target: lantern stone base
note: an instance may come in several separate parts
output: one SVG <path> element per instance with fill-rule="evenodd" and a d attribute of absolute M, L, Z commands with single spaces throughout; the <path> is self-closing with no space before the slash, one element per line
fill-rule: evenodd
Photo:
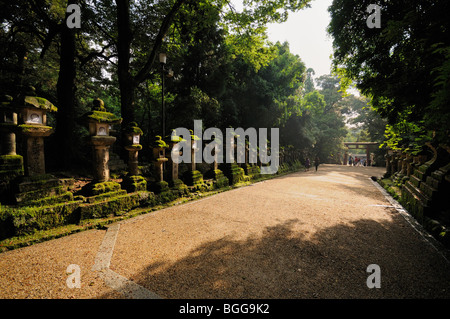
<path fill-rule="evenodd" d="M 225 176 L 221 170 L 217 169 L 212 169 L 205 173 L 204 177 L 207 179 L 212 179 L 213 181 L 214 188 L 219 188 L 228 187 L 229 185 L 229 179 Z"/>
<path fill-rule="evenodd" d="M 26 138 L 26 146 L 24 150 L 25 154 L 25 174 L 28 176 L 37 176 L 45 174 L 45 166 L 44 143 L 44 137 L 50 136 L 53 132 L 52 127 L 40 125 L 18 125 L 22 133 Z"/>
<path fill-rule="evenodd" d="M 185 183 L 189 186 L 193 186 L 200 185 L 204 183 L 203 176 L 201 172 L 197 170 L 192 170 L 194 171 L 188 171 L 183 174 L 183 178 Z"/>
<path fill-rule="evenodd" d="M 19 178 L 13 183 L 12 188 L 14 195 L 13 195 L 15 202 L 18 206 L 49 206 L 61 203 L 69 202 L 73 201 L 73 194 L 69 191 L 75 182 L 74 179 L 70 178 L 59 179 L 49 174 L 29 177 L 24 176 Z"/>
<path fill-rule="evenodd" d="M 134 193 L 126 194 L 115 196 L 106 197 L 102 200 L 98 202 L 81 204 L 79 208 L 80 220 L 92 219 L 113 216 L 121 216 L 134 209 L 141 206 L 145 206 L 149 202 L 153 202 L 154 194 L 150 192 L 136 192 Z M 104 196 L 109 195 L 105 193 Z"/>
<path fill-rule="evenodd" d="M 245 175 L 248 175 L 250 178 L 250 180 L 254 180 L 259 178 L 260 176 L 260 168 L 256 165 L 248 164 L 244 164 L 244 167 Z"/>
<path fill-rule="evenodd" d="M 160 182 L 155 182 L 150 185 L 150 190 L 158 194 L 165 192 L 170 191 L 169 184 L 165 181 L 158 181 Z"/>
<path fill-rule="evenodd" d="M 3 183 L 3 181 L 8 181 L 12 180 L 18 176 L 22 176 L 24 171 L 23 162 L 23 157 L 19 155 L 0 155 L 0 179 Z"/>
<path fill-rule="evenodd" d="M 24 172 L 23 161 L 23 157 L 19 155 L 1 155 L 0 158 L 0 203 L 7 203 L 12 199 L 11 192 L 11 182 L 19 176 L 23 176 Z"/>
<path fill-rule="evenodd" d="M 113 181 L 101 182 L 96 182 L 94 181 L 84 186 L 80 192 L 80 194 L 87 197 L 101 195 L 107 193 L 115 192 L 121 190 L 121 185 L 118 183 Z"/>
<path fill-rule="evenodd" d="M 2 153 L 6 155 L 16 155 L 16 138 L 15 129 L 16 125 L 13 123 L 0 123 L 0 130 L 1 138 L 0 142 Z"/>
<path fill-rule="evenodd" d="M 245 172 L 244 169 L 238 166 L 237 163 L 233 163 L 229 164 L 228 163 L 224 163 L 220 165 L 220 169 L 222 170 L 224 174 L 229 180 L 231 185 L 237 184 L 245 181 L 246 180 L 245 176 Z"/>
<path fill-rule="evenodd" d="M 229 186 L 229 179 L 225 176 L 221 170 L 217 169 L 215 170 L 214 171 L 214 175 L 215 187 L 217 188 L 221 188 Z"/>
<path fill-rule="evenodd" d="M 169 184 L 171 187 L 171 191 L 177 193 L 178 193 L 179 196 L 187 195 L 189 194 L 189 190 L 187 185 L 180 179 L 174 179 L 176 180 L 172 180 Z"/>
<path fill-rule="evenodd" d="M 146 191 L 147 189 L 147 182 L 145 178 L 141 176 L 136 175 L 128 176 L 129 175 L 125 176 L 121 185 L 122 185 L 123 189 L 130 193 L 140 191 Z"/>

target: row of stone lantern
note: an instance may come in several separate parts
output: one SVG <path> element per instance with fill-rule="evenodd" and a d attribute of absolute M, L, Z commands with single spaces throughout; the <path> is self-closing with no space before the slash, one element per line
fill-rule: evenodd
<path fill-rule="evenodd" d="M 32 87 L 27 92 L 14 101 L 11 97 L 5 97 L 2 102 L 0 110 L 1 150 L 1 156 L 16 156 L 16 133 L 20 132 L 26 140 L 25 157 L 25 174 L 29 176 L 45 174 L 44 138 L 53 133 L 53 128 L 47 125 L 47 112 L 54 112 L 58 109 L 47 100 L 36 96 Z M 94 183 L 108 182 L 110 178 L 109 165 L 109 150 L 116 140 L 116 137 L 110 135 L 111 125 L 122 123 L 122 119 L 107 111 L 102 100 L 94 99 L 92 109 L 80 118 L 79 122 L 87 126 L 89 133 L 88 144 L 92 146 Z M 138 177 L 138 152 L 143 148 L 140 144 L 141 129 L 133 122 L 124 128 L 125 139 L 126 143 L 125 148 L 129 152 L 128 163 L 128 169 L 129 173 L 126 178 L 130 180 L 133 185 L 140 184 L 142 187 L 133 187 L 130 191 L 143 190 L 146 183 L 142 177 Z M 170 141 L 171 155 L 168 159 L 165 152 L 169 147 L 159 135 L 153 144 L 154 165 L 158 178 L 158 182 L 164 182 L 163 172 L 165 163 L 171 164 L 169 168 L 172 174 L 172 181 L 178 180 L 178 164 L 171 159 L 182 154 L 177 147 L 177 141 Z M 198 150 L 197 143 L 198 137 L 191 134 L 191 145 L 192 149 L 191 156 L 191 171 L 196 173 L 196 162 L 195 157 Z M 217 153 L 215 159 L 214 170 L 218 169 Z M 17 114 L 21 115 L 19 123 Z"/>
<path fill-rule="evenodd" d="M 110 125 L 122 123 L 122 119 L 107 111 L 102 100 L 96 99 L 93 103 L 93 107 L 91 111 L 83 115 L 80 119 L 81 123 L 87 124 L 90 134 L 89 143 L 93 148 L 94 176 L 94 183 L 102 183 L 109 181 L 109 170 L 108 166 L 109 156 L 109 148 L 117 139 L 109 134 Z M 146 190 L 147 186 L 146 180 L 141 176 L 139 176 L 138 161 L 138 154 L 142 147 L 140 143 L 140 138 L 143 133 L 135 122 L 131 122 L 123 129 L 125 140 L 124 148 L 128 151 L 128 174 L 124 178 L 123 184 L 128 192 L 132 192 Z M 157 177 L 157 183 L 164 182 L 164 164 L 170 160 L 166 157 L 166 150 L 170 146 L 158 135 L 152 145 L 154 162 L 153 163 Z M 173 181 L 178 179 L 178 163 L 170 161 Z M 176 142 L 171 142 L 171 147 L 176 147 Z M 172 152 L 175 157 L 178 152 Z"/>
<path fill-rule="evenodd" d="M 15 99 L 10 96 L 4 96 L 0 110 L 1 144 L 1 156 L 21 156 L 16 154 L 16 134 L 19 133 L 25 138 L 24 159 L 25 176 L 33 176 L 45 174 L 44 138 L 50 135 L 54 132 L 53 128 L 47 125 L 47 112 L 56 112 L 57 108 L 52 103 L 45 99 L 36 96 L 34 87 L 28 87 L 26 91 L 22 93 Z"/>

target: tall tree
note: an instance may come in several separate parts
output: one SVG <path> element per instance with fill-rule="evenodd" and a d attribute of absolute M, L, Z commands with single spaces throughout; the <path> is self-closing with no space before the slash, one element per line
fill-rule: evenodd
<path fill-rule="evenodd" d="M 176 0 L 151 5 L 158 7 L 160 22 L 159 27 L 150 40 L 152 44 L 148 54 L 143 55 L 143 63 L 137 63 L 131 66 L 130 61 L 132 57 L 130 51 L 133 45 L 133 40 L 138 32 L 134 25 L 139 22 L 139 17 L 131 16 L 132 3 L 128 0 L 116 0 L 118 39 L 117 45 L 118 59 L 118 70 L 121 98 L 121 106 L 124 123 L 134 120 L 134 94 L 137 87 L 147 79 L 155 67 L 154 62 L 163 44 L 164 39 L 171 28 L 175 17 L 185 4 L 189 4 L 195 9 L 204 6 L 214 6 L 220 11 L 230 3 L 226 0 L 204 0 L 200 1 L 188 0 Z M 279 0 L 264 1 L 260 0 L 244 2 L 249 7 L 239 14 L 232 10 L 224 15 L 224 21 L 232 27 L 237 33 L 229 38 L 239 53 L 245 45 L 239 45 L 240 31 L 249 39 L 255 39 L 253 30 L 260 30 L 269 22 L 284 21 L 289 11 L 295 11 L 305 7 L 310 0 L 297 0 L 293 1 Z M 139 4 L 144 5 L 145 1 Z M 134 13 L 139 12 L 137 9 Z"/>
<path fill-rule="evenodd" d="M 59 72 L 57 84 L 57 104 L 59 108 L 59 112 L 57 112 L 57 122 L 55 138 L 62 155 L 60 162 L 64 168 L 69 168 L 77 157 L 74 149 L 75 107 L 75 92 L 76 66 L 75 62 L 76 50 L 75 38 L 76 28 L 69 28 L 66 22 L 71 13 L 67 12 L 64 20 L 60 27 L 60 51 Z M 69 0 L 68 5 L 73 4 L 77 4 L 76 0 Z"/>
<path fill-rule="evenodd" d="M 334 56 L 334 65 L 337 71 L 354 81 L 363 94 L 371 98 L 371 103 L 380 115 L 387 119 L 390 126 L 406 121 L 422 129 L 415 132 L 430 130 L 435 132 L 437 141 L 449 143 L 448 122 L 450 118 L 448 110 L 448 85 L 449 71 L 448 64 L 450 41 L 448 35 L 450 28 L 450 21 L 447 13 L 450 8 L 450 2 L 446 0 L 423 1 L 419 0 L 407 1 L 379 1 L 381 16 L 381 28 L 370 28 L 365 24 L 370 14 L 365 11 L 372 2 L 368 0 L 359 1 L 335 0 L 329 9 L 332 18 L 328 29 L 333 38 Z"/>

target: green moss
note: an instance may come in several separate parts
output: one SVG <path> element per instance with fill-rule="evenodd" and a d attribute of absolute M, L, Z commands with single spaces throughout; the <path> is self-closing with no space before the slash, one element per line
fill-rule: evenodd
<path fill-rule="evenodd" d="M 188 187 L 181 179 L 177 179 L 173 181 L 171 181 L 169 185 L 171 186 L 170 191 L 175 194 L 179 197 L 186 196 L 188 196 L 190 192 Z"/>
<path fill-rule="evenodd" d="M 48 197 L 60 195 L 66 192 L 66 188 L 63 186 L 59 186 L 57 187 L 50 188 L 44 189 L 39 189 L 16 194 L 16 200 L 18 203 L 25 204 L 28 202 L 32 202 L 41 199 L 45 197 Z"/>
<path fill-rule="evenodd" d="M 204 183 L 203 178 L 203 176 L 201 172 L 197 170 L 193 170 L 195 171 L 188 171 L 183 174 L 183 179 L 186 184 L 190 186 L 194 186 L 203 184 Z"/>
<path fill-rule="evenodd" d="M 53 130 L 53 128 L 49 126 L 38 125 L 34 125 L 20 124 L 22 125 L 18 125 L 18 126 L 24 134 L 25 133 L 32 133 L 30 132 L 37 133 L 45 133 L 49 131 Z"/>
<path fill-rule="evenodd" d="M 150 190 L 158 194 L 168 191 L 169 191 L 169 184 L 165 181 L 159 181 L 161 182 L 156 182 L 151 184 L 150 186 Z"/>
<path fill-rule="evenodd" d="M 14 169 L 4 170 L 0 170 L 0 181 L 5 182 L 9 182 L 15 179 L 16 177 L 21 176 L 25 173 L 24 172 L 23 168 L 19 168 L 21 169 Z"/>
<path fill-rule="evenodd" d="M 249 176 L 250 180 L 254 180 L 258 178 L 259 178 L 260 174 L 260 169 L 258 166 L 254 165 L 247 164 L 244 166 L 244 170 L 245 174 Z"/>
<path fill-rule="evenodd" d="M 84 204 L 80 205 L 80 220 L 96 218 L 101 218 L 109 216 L 119 216 L 132 209 L 140 206 L 141 202 L 146 201 L 148 196 L 149 196 L 147 192 L 141 192 L 137 193 L 130 194 L 114 197 L 102 202 L 98 203 L 88 204 Z"/>
<path fill-rule="evenodd" d="M 50 112 L 57 112 L 58 109 L 50 102 L 44 98 L 33 96 L 25 96 L 25 104 L 27 104 L 35 107 L 36 108 L 46 110 Z"/>
<path fill-rule="evenodd" d="M 67 191 L 61 194 L 53 196 L 46 197 L 30 201 L 20 203 L 20 206 L 25 206 L 23 205 L 30 206 L 43 206 L 52 205 L 54 204 L 73 201 L 73 193 Z"/>
<path fill-rule="evenodd" d="M 67 179 L 57 179 L 53 176 L 45 174 L 46 175 L 42 175 L 30 177 L 25 177 L 21 178 L 20 182 L 18 183 L 17 188 L 20 193 L 45 189 L 50 188 L 59 187 L 61 186 L 68 187 L 74 183 L 74 179 L 69 178 Z"/>
<path fill-rule="evenodd" d="M 1 155 L 0 158 L 0 168 L 13 167 L 13 166 L 17 167 L 18 166 L 19 167 L 23 165 L 23 157 L 19 155 Z"/>
<path fill-rule="evenodd" d="M 124 189 L 131 193 L 133 192 L 142 191 L 146 191 L 147 189 L 147 182 L 145 178 L 141 176 L 126 176 L 123 180 L 122 184 L 121 184 Z"/>
<path fill-rule="evenodd" d="M 116 190 L 118 191 L 114 191 L 100 194 L 100 195 L 93 196 L 85 198 L 85 200 L 84 201 L 88 203 L 94 203 L 104 201 L 114 197 L 125 195 L 127 194 L 126 190 Z"/>
<path fill-rule="evenodd" d="M 177 191 L 173 191 L 169 189 L 167 190 L 162 192 L 157 195 L 158 202 L 162 204 L 170 202 L 178 198 L 179 197 L 179 193 Z"/>
<path fill-rule="evenodd" d="M 232 185 L 245 181 L 245 174 L 244 169 L 240 168 L 237 164 L 238 163 L 234 163 L 230 164 L 222 164 L 221 166 L 224 174 L 229 180 Z"/>
<path fill-rule="evenodd" d="M 111 181 L 107 181 L 109 182 L 92 183 L 85 186 L 84 190 L 85 194 L 92 195 L 94 196 L 110 192 L 117 191 L 121 189 L 121 185 L 119 183 Z"/>
<path fill-rule="evenodd" d="M 118 124 L 122 122 L 122 118 L 121 118 L 117 116 L 112 113 L 104 111 L 98 111 L 94 110 L 85 114 L 83 117 L 89 120 L 93 120 L 100 123 L 114 124 Z"/>
<path fill-rule="evenodd" d="M 156 148 L 167 148 L 170 146 L 163 140 L 162 140 L 161 136 L 157 136 L 154 138 L 156 138 L 154 142 L 153 143 L 153 147 Z"/>
<path fill-rule="evenodd" d="M 179 136 L 171 136 L 171 141 L 175 143 L 180 143 L 178 142 L 186 141 L 186 140 Z"/>
<path fill-rule="evenodd" d="M 124 132 L 127 133 L 137 135 L 143 135 L 143 131 L 139 128 L 136 122 L 131 122 L 124 128 Z"/>
<path fill-rule="evenodd" d="M 49 174 L 40 174 L 42 175 L 37 175 L 33 176 L 23 177 L 21 181 L 24 182 L 35 182 L 47 180 L 53 179 L 55 178 L 53 175 Z"/>
<path fill-rule="evenodd" d="M 5 232 L 6 236 L 20 236 L 33 233 L 38 230 L 43 230 L 48 229 L 65 224 L 76 222 L 77 218 L 75 211 L 81 203 L 79 202 L 73 202 L 67 202 L 54 205 L 41 206 L 37 207 L 5 208 L 4 207 L 0 213 L 0 228 Z M 1 239 L 8 238 L 3 236 Z"/>
<path fill-rule="evenodd" d="M 129 145 L 125 146 L 125 149 L 129 151 L 133 150 L 138 151 L 142 150 L 142 145 L 138 144 L 131 144 L 133 145 Z"/>

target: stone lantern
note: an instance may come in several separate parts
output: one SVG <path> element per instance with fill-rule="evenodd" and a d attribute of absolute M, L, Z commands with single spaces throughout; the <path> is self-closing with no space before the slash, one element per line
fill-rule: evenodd
<path fill-rule="evenodd" d="M 197 141 L 201 139 L 198 136 L 194 135 L 192 130 L 190 130 L 191 134 L 191 169 L 192 171 L 196 171 L 196 164 L 195 157 L 196 159 L 196 154 L 199 150 L 199 148 L 197 142 Z"/>
<path fill-rule="evenodd" d="M 11 96 L 5 95 L 2 99 L 0 106 L 0 183 L 0 200 L 3 202 L 9 198 L 9 193 L 10 187 L 9 183 L 17 177 L 24 175 L 23 160 L 23 156 L 16 154 L 16 134 L 18 122 L 18 117 L 17 110 L 12 105 L 13 98 Z"/>
<path fill-rule="evenodd" d="M 182 151 L 179 143 L 185 140 L 179 136 L 177 136 L 175 131 L 175 134 L 172 134 L 169 144 L 170 155 L 168 160 L 169 168 L 171 172 L 172 182 L 176 182 L 179 178 L 178 169 L 179 165 L 178 162 L 178 158 L 182 155 Z"/>
<path fill-rule="evenodd" d="M 393 172 L 392 164 L 393 162 L 393 157 L 394 153 L 392 149 L 387 149 L 387 152 L 385 157 L 386 161 L 386 171 L 385 175 L 386 177 L 391 176 L 391 175 Z"/>
<path fill-rule="evenodd" d="M 122 118 L 116 117 L 113 113 L 107 112 L 103 101 L 99 99 L 95 99 L 93 102 L 93 106 L 91 111 L 85 114 L 80 118 L 81 122 L 87 124 L 90 136 L 89 144 L 92 146 L 93 151 L 94 173 L 94 178 L 96 182 L 107 182 L 109 179 L 109 168 L 108 164 L 109 158 L 109 147 L 116 141 L 116 137 L 109 135 L 111 125 L 115 124 L 119 124 L 122 122 Z"/>
<path fill-rule="evenodd" d="M 162 140 L 161 136 L 156 136 L 156 138 L 153 144 L 153 155 L 155 167 L 155 169 L 159 178 L 159 182 L 163 182 L 164 180 L 164 162 L 168 161 L 168 160 L 165 155 L 165 151 L 168 147 L 167 142 L 166 144 L 164 140 Z"/>
<path fill-rule="evenodd" d="M 130 175 L 138 175 L 138 152 L 143 149 L 141 144 L 140 146 L 140 137 L 143 133 L 141 129 L 137 125 L 135 122 L 131 122 L 124 130 L 125 139 L 126 143 L 125 148 L 129 153 L 128 166 L 128 171 Z"/>
<path fill-rule="evenodd" d="M 134 122 L 130 122 L 124 130 L 125 142 L 126 143 L 125 148 L 129 153 L 128 162 L 128 173 L 123 180 L 123 187 L 129 192 L 143 191 L 147 190 L 147 181 L 141 176 L 137 176 L 139 175 L 138 162 L 138 152 L 142 149 L 142 145 L 140 145 L 140 137 L 143 133 L 141 129 L 136 125 L 138 124 Z"/>
<path fill-rule="evenodd" d="M 56 112 L 57 108 L 50 102 L 43 98 L 35 96 L 34 92 L 34 88 L 30 87 L 26 95 L 20 96 L 17 101 L 14 102 L 21 115 L 21 123 L 18 128 L 25 138 L 26 142 L 24 151 L 25 155 L 25 175 L 30 176 L 41 175 L 45 174 L 44 138 L 51 135 L 54 131 L 52 127 L 47 126 L 47 112 Z"/>
<path fill-rule="evenodd" d="M 16 155 L 16 136 L 15 132 L 18 124 L 18 119 L 17 112 L 14 107 L 11 107 L 12 97 L 7 95 L 4 96 L 0 106 L 0 121 L 1 143 L 1 155 Z"/>

